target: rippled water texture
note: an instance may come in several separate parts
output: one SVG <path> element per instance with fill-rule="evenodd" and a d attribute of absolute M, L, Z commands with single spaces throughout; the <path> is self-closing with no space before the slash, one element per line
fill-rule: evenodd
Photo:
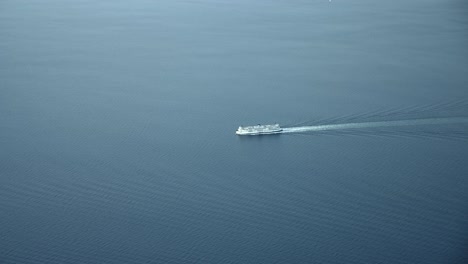
<path fill-rule="evenodd" d="M 0 263 L 390 263 L 467 263 L 468 223 L 468 123 L 459 121 L 468 117 L 468 5 L 462 0 L 329 1 L 205 0 L 116 1 L 4 0 L 0 2 Z M 321 126 L 321 130 L 256 137 L 240 137 L 233 134 L 239 125 L 277 123 L 285 127 Z"/>

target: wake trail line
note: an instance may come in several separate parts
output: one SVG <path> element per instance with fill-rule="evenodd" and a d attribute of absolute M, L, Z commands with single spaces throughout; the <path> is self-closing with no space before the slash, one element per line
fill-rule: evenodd
<path fill-rule="evenodd" d="M 449 117 L 445 118 L 435 118 L 415 119 L 403 120 L 387 121 L 365 122 L 360 122 L 337 124 L 319 125 L 311 126 L 289 127 L 283 128 L 282 133 L 289 133 L 312 132 L 316 131 L 339 130 L 352 129 L 367 128 L 390 127 L 407 126 L 430 125 L 457 124 L 455 123 L 468 123 L 468 117 Z"/>

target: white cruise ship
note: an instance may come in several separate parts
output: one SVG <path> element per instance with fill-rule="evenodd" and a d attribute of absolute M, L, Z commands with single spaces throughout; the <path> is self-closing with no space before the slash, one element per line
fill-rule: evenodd
<path fill-rule="evenodd" d="M 282 132 L 283 130 L 280 126 L 279 124 L 273 124 L 269 125 L 265 125 L 245 126 L 239 126 L 239 127 L 236 132 L 237 135 L 254 135 L 273 134 L 277 134 Z"/>

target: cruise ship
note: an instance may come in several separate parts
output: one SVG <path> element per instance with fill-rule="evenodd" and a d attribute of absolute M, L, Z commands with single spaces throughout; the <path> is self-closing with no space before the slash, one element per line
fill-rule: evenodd
<path fill-rule="evenodd" d="M 237 135 L 254 135 L 273 134 L 277 134 L 282 132 L 283 130 L 280 126 L 279 124 L 262 125 L 258 124 L 260 125 L 250 126 L 239 126 L 239 127 L 236 132 Z"/>

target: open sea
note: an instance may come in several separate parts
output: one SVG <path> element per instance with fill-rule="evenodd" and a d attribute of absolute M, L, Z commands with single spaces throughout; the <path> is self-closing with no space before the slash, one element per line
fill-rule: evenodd
<path fill-rule="evenodd" d="M 449 264 L 468 263 L 468 78 L 468 2 L 463 0 L 287 0 L 119 0 L 0 0 L 0 264 L 158 263 L 290 263 Z M 295 132 L 268 136 L 235 136 L 238 125 L 271 124 L 277 122 Z M 299 131 L 294 127 L 332 124 L 333 130 Z M 436 120 L 441 122 L 404 120 Z"/>

